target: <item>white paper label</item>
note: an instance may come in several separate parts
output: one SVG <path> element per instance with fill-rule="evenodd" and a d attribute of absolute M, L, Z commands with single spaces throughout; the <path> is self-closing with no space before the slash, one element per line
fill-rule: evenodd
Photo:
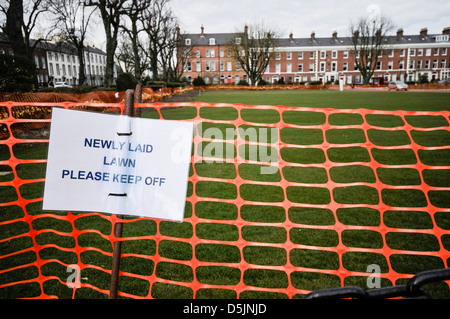
<path fill-rule="evenodd" d="M 158 218 L 177 221 L 183 220 L 190 163 L 193 132 L 193 123 L 187 122 L 155 120 L 54 108 L 52 114 L 48 159 L 43 204 L 43 210 L 55 210 L 88 211 Z"/>

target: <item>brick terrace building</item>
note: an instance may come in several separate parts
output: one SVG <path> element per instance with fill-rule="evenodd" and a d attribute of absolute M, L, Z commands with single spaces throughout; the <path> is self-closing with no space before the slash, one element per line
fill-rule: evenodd
<path fill-rule="evenodd" d="M 286 83 L 296 83 L 312 81 L 334 82 L 341 78 L 348 84 L 362 82 L 361 73 L 355 68 L 355 59 L 352 53 L 351 39 L 347 37 L 339 37 L 335 31 L 330 37 L 316 37 L 314 31 L 309 38 L 294 38 L 292 33 L 289 38 L 280 39 L 279 45 L 276 49 L 276 57 L 267 68 L 263 78 L 266 82 L 275 83 L 282 79 Z M 372 79 L 373 84 L 382 84 L 388 81 L 400 80 L 405 81 L 418 81 L 420 75 L 426 75 L 429 80 L 442 80 L 450 78 L 450 28 L 444 28 L 441 34 L 428 34 L 428 30 L 424 27 L 417 35 L 404 35 L 402 29 L 398 30 L 396 35 L 386 37 L 386 47 L 385 54 L 379 58 L 375 73 Z M 204 77 L 206 84 L 225 83 L 237 83 L 241 80 L 247 81 L 247 76 L 233 58 L 226 44 L 233 39 L 233 33 L 206 34 L 202 26 L 200 34 L 186 34 L 186 44 L 192 48 L 190 57 L 185 65 L 184 76 L 191 81 L 198 76 Z"/>

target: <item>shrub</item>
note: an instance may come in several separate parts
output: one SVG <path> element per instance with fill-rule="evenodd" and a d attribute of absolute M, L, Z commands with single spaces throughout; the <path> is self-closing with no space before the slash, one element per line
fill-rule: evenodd
<path fill-rule="evenodd" d="M 130 73 L 121 73 L 118 77 L 116 81 L 117 91 L 125 91 L 129 89 L 135 89 L 138 82 L 136 78 Z"/>
<path fill-rule="evenodd" d="M 25 56 L 15 56 L 2 54 L 0 57 L 0 91 L 7 92 L 25 92 L 34 90 L 38 88 L 36 68 L 35 65 L 31 59 Z"/>
<path fill-rule="evenodd" d="M 199 76 L 197 76 L 193 81 L 193 85 L 196 86 L 205 86 L 206 84 L 203 78 Z"/>
<path fill-rule="evenodd" d="M 238 85 L 243 86 L 249 86 L 249 83 L 248 82 L 244 80 L 240 80 L 238 83 Z"/>

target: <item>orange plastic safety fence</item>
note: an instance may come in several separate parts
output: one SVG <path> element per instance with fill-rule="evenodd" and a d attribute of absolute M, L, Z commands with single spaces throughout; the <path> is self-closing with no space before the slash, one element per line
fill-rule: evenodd
<path fill-rule="evenodd" d="M 155 298 L 179 296 L 197 298 L 214 296 L 218 292 L 227 297 L 268 296 L 264 293 L 293 297 L 299 296 L 320 288 L 329 288 L 365 282 L 377 266 L 384 284 L 393 285 L 419 271 L 450 267 L 450 145 L 449 112 L 426 112 L 318 109 L 295 107 L 204 103 L 136 104 L 136 108 L 156 110 L 160 118 L 194 121 L 196 128 L 184 224 L 136 217 L 121 219 L 109 214 L 43 212 L 41 208 L 42 196 L 33 195 L 31 188 L 37 184 L 39 194 L 46 179 L 24 170 L 24 165 L 46 163 L 45 155 L 37 160 L 31 145 L 46 145 L 48 138 L 19 138 L 14 136 L 12 126 L 27 122 L 49 123 L 51 119 L 33 120 L 13 118 L 14 109 L 26 104 L 9 102 L 0 104 L 9 114 L 0 123 L 8 128 L 9 136 L 0 141 L 0 166 L 4 172 L 0 180 L 0 297 L 24 297 L 28 298 L 81 297 L 86 289 L 104 296 L 109 294 L 110 261 L 114 242 L 119 240 L 132 245 L 123 249 L 118 296 L 134 298 Z M 124 104 L 28 103 L 26 106 L 78 108 L 82 107 L 124 109 Z M 245 152 L 253 146 L 259 151 L 264 146 L 270 146 L 277 158 L 266 162 Z M 81 276 L 73 290 L 68 289 L 68 266 L 80 270 Z M 113 230 L 117 222 L 125 222 L 123 238 L 115 238 Z M 219 150 L 228 145 L 234 148 L 233 156 L 222 156 Z M 242 128 L 241 133 L 228 137 L 224 128 Z M 219 154 L 206 153 L 205 149 L 215 143 L 223 144 L 214 150 Z M 233 169 L 223 173 L 213 163 L 222 163 Z M 261 167 L 277 169 L 275 174 L 261 174 Z M 274 138 L 262 139 L 270 129 L 277 134 Z M 220 130 L 208 136 L 206 129 L 221 126 Z M 202 171 L 205 161 L 211 165 L 211 170 Z M 138 227 L 127 232 L 127 224 Z M 96 255 L 95 261 L 89 262 L 90 255 Z"/>

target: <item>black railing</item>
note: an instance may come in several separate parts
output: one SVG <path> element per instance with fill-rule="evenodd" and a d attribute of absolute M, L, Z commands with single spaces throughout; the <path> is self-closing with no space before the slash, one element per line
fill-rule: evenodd
<path fill-rule="evenodd" d="M 303 298 L 308 299 L 340 299 L 344 298 L 363 299 L 376 299 L 399 298 L 397 297 L 408 299 L 428 299 L 431 297 L 421 287 L 427 284 L 442 281 L 450 280 L 450 268 L 422 272 L 416 275 L 409 280 L 406 285 L 393 286 L 368 290 L 365 290 L 359 287 L 350 286 L 346 287 L 318 290 L 308 294 Z"/>

